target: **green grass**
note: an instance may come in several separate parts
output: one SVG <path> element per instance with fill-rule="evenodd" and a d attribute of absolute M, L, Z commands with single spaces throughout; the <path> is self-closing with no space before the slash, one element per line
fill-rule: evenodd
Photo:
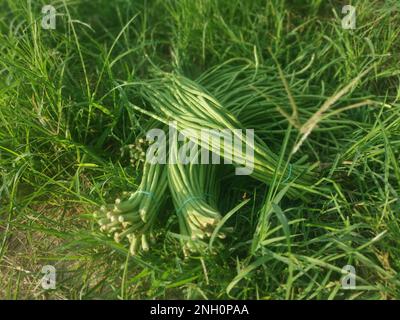
<path fill-rule="evenodd" d="M 341 26 L 341 7 L 348 2 L 311 0 L 295 1 L 191 0 L 52 1 L 58 12 L 56 30 L 41 29 L 41 8 L 47 1 L 2 0 L 0 7 L 0 299 L 154 299 L 192 298 L 207 299 L 400 299 L 400 217 L 400 70 L 398 64 L 400 21 L 398 1 L 348 1 L 357 7 L 357 30 L 344 30 Z M 181 249 L 177 220 L 170 198 L 163 208 L 157 223 L 157 241 L 147 253 L 129 256 L 127 247 L 100 233 L 91 215 L 100 203 L 110 202 L 123 191 L 135 191 L 140 172 L 119 152 L 142 134 L 150 118 L 131 107 L 137 101 L 135 82 L 153 80 L 155 67 L 167 72 L 177 71 L 194 81 L 211 69 L 222 65 L 223 84 L 240 90 L 240 79 L 230 67 L 249 65 L 257 71 L 254 81 L 254 99 L 242 101 L 255 111 L 241 120 L 257 133 L 280 158 L 283 166 L 290 158 L 317 165 L 318 184 L 306 196 L 293 199 L 285 196 L 279 178 L 267 185 L 247 177 L 225 176 L 220 204 L 221 212 L 226 215 L 223 226 L 235 230 L 222 241 L 213 241 L 211 248 L 185 257 Z M 40 285 L 41 267 L 49 263 L 57 268 L 57 288 L 46 292 Z M 344 291 L 341 286 L 341 268 L 349 263 L 357 271 L 357 289 Z M 213 94 L 226 105 L 235 108 L 235 100 L 210 86 Z M 305 134 L 303 141 L 294 156 L 289 153 Z"/>

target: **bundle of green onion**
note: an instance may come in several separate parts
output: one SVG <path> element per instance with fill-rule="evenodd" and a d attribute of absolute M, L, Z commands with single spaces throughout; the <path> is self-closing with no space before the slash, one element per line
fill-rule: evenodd
<path fill-rule="evenodd" d="M 278 166 L 279 157 L 270 150 L 263 140 L 256 135 L 254 137 L 254 145 L 249 145 L 248 140 L 241 134 L 237 134 L 237 129 L 245 129 L 233 113 L 222 105 L 202 87 L 193 81 L 188 79 L 181 75 L 167 73 L 163 73 L 160 78 L 143 83 L 141 95 L 157 113 L 156 118 L 165 123 L 176 121 L 178 130 L 192 129 L 185 131 L 185 136 L 202 147 L 218 154 L 222 157 L 232 160 L 234 165 L 241 166 L 248 160 L 241 150 L 230 148 L 220 148 L 220 143 L 215 138 L 207 141 L 200 139 L 198 133 L 200 129 L 221 130 L 229 129 L 240 143 L 238 144 L 252 149 L 254 154 L 253 161 L 254 169 L 251 176 L 270 185 L 276 171 L 282 181 L 288 180 L 288 177 L 292 176 L 291 187 L 288 192 L 288 196 L 295 198 L 308 186 L 313 179 L 313 175 L 309 171 L 310 167 L 295 164 L 291 165 L 288 170 Z M 140 111 L 149 113 L 142 108 L 136 107 Z"/>
<path fill-rule="evenodd" d="M 156 218 L 159 214 L 165 199 L 165 192 L 167 188 L 167 171 L 164 165 L 145 163 L 143 171 L 142 181 L 137 191 L 127 195 L 125 199 L 116 198 L 115 204 L 102 206 L 95 216 L 98 220 L 102 231 L 114 236 L 115 241 L 119 242 L 125 238 L 129 241 L 131 255 L 135 254 L 140 248 L 146 252 L 149 248 L 149 240 L 153 240 L 152 229 Z"/>
<path fill-rule="evenodd" d="M 241 134 L 248 127 L 260 133 L 268 126 L 261 121 L 273 110 L 276 102 L 268 103 L 264 101 L 266 94 L 273 95 L 274 88 L 266 87 L 267 76 L 254 76 L 258 71 L 266 74 L 268 70 L 260 70 L 250 63 L 238 67 L 228 65 L 212 69 L 201 76 L 195 82 L 179 74 L 157 72 L 157 77 L 151 80 L 135 83 L 139 89 L 136 93 L 143 102 L 144 108 L 131 104 L 135 109 L 152 117 L 148 128 L 161 128 L 166 129 L 166 125 L 173 125 L 176 131 L 168 137 L 170 144 L 167 152 L 168 164 L 151 163 L 144 159 L 145 149 L 150 146 L 140 139 L 141 143 L 129 146 L 129 153 L 133 164 L 137 165 L 144 161 L 144 166 L 141 184 L 136 192 L 125 195 L 125 199 L 116 199 L 115 204 L 103 206 L 96 215 L 102 230 L 113 236 L 117 242 L 127 239 L 130 243 L 130 253 L 135 254 L 139 249 L 148 250 L 154 224 L 162 206 L 168 197 L 166 191 L 168 186 L 172 196 L 172 201 L 177 215 L 184 252 L 196 250 L 205 245 L 204 239 L 210 236 L 221 218 L 218 207 L 219 193 L 219 183 L 217 177 L 218 166 L 209 159 L 216 154 L 237 167 L 243 166 L 249 160 L 247 150 L 251 149 L 252 165 L 251 177 L 268 184 L 278 177 L 281 184 L 290 183 L 290 187 L 286 193 L 289 197 L 296 198 L 303 195 L 314 181 L 314 175 L 307 165 L 291 164 L 287 167 L 281 165 L 281 158 L 272 152 L 263 139 L 256 133 L 250 141 Z M 233 133 L 234 145 L 237 141 L 240 149 L 221 142 L 222 136 L 215 132 L 227 132 Z M 187 161 L 181 161 L 188 155 L 181 152 L 182 145 L 186 146 L 191 158 Z M 200 133 L 206 128 L 210 135 L 206 140 Z M 208 162 L 204 164 L 203 150 L 207 151 Z M 273 116 L 281 121 L 282 117 L 276 111 Z M 148 111 L 148 106 L 156 112 Z M 243 145 L 247 153 L 243 155 Z M 182 138 L 177 140 L 177 133 Z M 225 237 L 220 232 L 219 237 Z"/>
<path fill-rule="evenodd" d="M 219 192 L 219 183 L 217 183 L 216 170 L 216 165 L 197 164 L 192 162 L 185 164 L 177 158 L 184 156 L 178 153 L 178 144 L 172 144 L 170 152 L 170 158 L 175 164 L 168 165 L 168 177 L 169 185 L 178 218 L 181 234 L 184 238 L 184 249 L 195 250 L 203 244 L 199 239 L 203 239 L 210 236 L 215 226 L 221 219 L 221 215 L 218 210 L 217 204 Z M 193 156 L 197 156 L 199 151 L 196 145 L 186 141 L 191 147 L 190 151 Z"/>
<path fill-rule="evenodd" d="M 276 110 L 277 105 L 285 105 L 286 94 L 282 94 L 282 89 L 281 80 L 274 73 L 272 67 L 260 66 L 255 65 L 253 61 L 236 61 L 236 59 L 210 69 L 197 78 L 195 81 L 205 88 L 218 100 L 221 105 L 232 113 L 241 123 L 245 127 L 249 127 L 257 129 L 257 134 L 273 127 L 280 123 L 286 123 L 285 119 Z M 264 121 L 268 118 L 268 122 Z"/>

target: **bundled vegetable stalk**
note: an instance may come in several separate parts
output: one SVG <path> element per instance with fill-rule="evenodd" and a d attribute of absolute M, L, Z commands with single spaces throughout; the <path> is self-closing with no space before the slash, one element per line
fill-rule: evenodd
<path fill-rule="evenodd" d="M 274 71 L 274 67 L 264 66 L 257 66 L 251 61 L 229 61 L 221 65 L 215 67 L 202 74 L 196 81 L 211 92 L 223 106 L 227 109 L 245 126 L 257 129 L 257 132 L 266 131 L 270 132 L 272 128 L 288 123 L 277 110 L 277 106 L 282 106 L 286 104 L 287 96 L 282 93 L 282 88 L 281 81 Z M 269 120 L 267 123 L 265 119 Z"/>
<path fill-rule="evenodd" d="M 278 167 L 279 159 L 258 136 L 254 134 L 254 144 L 250 145 L 245 137 L 237 132 L 237 129 L 244 129 L 242 125 L 232 112 L 223 106 L 203 88 L 194 82 L 180 75 L 163 73 L 161 78 L 143 83 L 141 94 L 157 113 L 157 118 L 165 123 L 172 120 L 176 121 L 179 130 L 188 129 L 184 135 L 192 141 L 199 143 L 202 147 L 218 154 L 222 157 L 233 161 L 233 165 L 240 166 L 248 161 L 248 157 L 235 149 L 226 147 L 220 148 L 221 144 L 216 138 L 208 141 L 199 138 L 198 131 L 204 129 L 230 130 L 241 146 L 252 149 L 253 155 L 252 160 L 253 170 L 251 174 L 254 178 L 269 184 L 273 179 L 276 170 L 281 180 L 285 181 L 292 176 L 291 182 L 292 186 L 287 193 L 292 198 L 298 197 L 310 184 L 314 179 L 309 167 L 294 164 L 289 166 L 289 170 Z M 136 107 L 140 111 L 147 112 L 141 108 Z"/>
<path fill-rule="evenodd" d="M 218 210 L 217 205 L 219 190 L 219 185 L 217 182 L 216 169 L 215 165 L 198 164 L 193 161 L 184 161 L 183 159 L 188 154 L 182 154 L 177 150 L 178 143 L 172 143 L 170 151 L 170 161 L 176 164 L 169 164 L 168 169 L 168 177 L 169 185 L 178 218 L 180 228 L 180 232 L 184 239 L 184 251 L 187 252 L 187 250 L 194 251 L 205 244 L 200 240 L 210 236 L 215 226 L 221 220 L 221 215 Z M 186 141 L 192 160 L 199 156 L 199 150 L 193 142 Z M 220 237 L 224 237 L 221 233 Z"/>
<path fill-rule="evenodd" d="M 114 205 L 101 206 L 100 211 L 95 214 L 98 219 L 102 231 L 114 236 L 115 241 L 119 242 L 126 238 L 130 244 L 130 252 L 133 256 L 140 249 L 147 251 L 149 248 L 149 241 L 154 240 L 153 235 L 153 226 L 163 204 L 165 199 L 165 193 L 168 183 L 166 166 L 158 164 L 152 164 L 145 162 L 144 166 L 142 179 L 138 190 L 129 194 L 124 193 L 125 199 L 116 198 Z"/>
<path fill-rule="evenodd" d="M 287 182 L 291 185 L 286 194 L 295 199 L 303 194 L 315 180 L 310 167 L 291 163 L 287 168 L 282 166 L 278 155 L 274 154 L 261 137 L 253 134 L 252 139 L 243 136 L 244 124 L 261 132 L 265 126 L 259 118 L 265 118 L 266 112 L 274 108 L 274 102 L 266 107 L 262 95 L 266 93 L 264 86 L 265 77 L 254 77 L 252 66 L 239 67 L 227 66 L 227 70 L 214 69 L 203 75 L 195 82 L 176 74 L 161 73 L 156 79 L 140 82 L 140 94 L 146 105 L 152 107 L 156 112 L 130 104 L 136 109 L 154 118 L 148 124 L 148 128 L 155 128 L 173 124 L 175 130 L 185 137 L 182 141 L 170 144 L 167 153 L 168 165 L 145 162 L 140 186 L 136 192 L 124 195 L 124 199 L 116 199 L 115 204 L 103 206 L 97 216 L 102 230 L 112 235 L 117 242 L 127 239 L 130 243 L 130 253 L 135 254 L 139 249 L 148 250 L 154 223 L 166 198 L 166 190 L 169 185 L 177 215 L 185 253 L 197 250 L 207 244 L 203 240 L 211 235 L 215 227 L 222 218 L 218 209 L 219 185 L 216 172 L 218 166 L 209 162 L 204 163 L 203 150 L 207 151 L 209 161 L 215 154 L 238 168 L 244 165 L 251 159 L 251 176 L 269 185 L 277 177 L 283 185 Z M 135 166 L 139 166 L 149 144 L 140 138 L 137 144 L 129 146 L 129 153 Z M 232 144 L 227 143 L 222 132 L 229 132 L 233 137 Z M 202 134 L 205 129 L 209 135 L 205 140 Z M 187 145 L 186 153 L 182 153 L 182 145 Z M 279 116 L 275 115 L 275 125 Z M 186 159 L 188 151 L 191 159 Z M 242 154 L 245 147 L 247 154 Z M 224 237 L 222 232 L 218 237 Z M 172 140 L 177 140 L 175 135 Z"/>

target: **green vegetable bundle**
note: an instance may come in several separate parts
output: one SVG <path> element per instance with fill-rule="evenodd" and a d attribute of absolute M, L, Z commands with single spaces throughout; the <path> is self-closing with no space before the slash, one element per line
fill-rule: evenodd
<path fill-rule="evenodd" d="M 279 157 L 270 150 L 264 141 L 255 134 L 254 139 L 254 145 L 249 145 L 248 140 L 241 134 L 237 134 L 237 129 L 245 129 L 233 113 L 222 105 L 201 86 L 193 81 L 188 79 L 181 75 L 165 73 L 159 78 L 143 83 L 141 95 L 157 113 L 156 118 L 165 123 L 176 121 L 178 130 L 191 129 L 185 132 L 186 137 L 206 149 L 218 153 L 222 158 L 232 159 L 234 165 L 241 166 L 247 162 L 246 156 L 232 148 L 220 148 L 219 142 L 214 139 L 207 141 L 200 139 L 198 133 L 201 129 L 220 130 L 229 129 L 233 134 L 235 139 L 239 140 L 241 145 L 252 149 L 254 154 L 253 161 L 254 170 L 250 175 L 258 180 L 270 184 L 276 172 L 281 181 L 290 180 L 292 187 L 288 192 L 288 196 L 296 198 L 307 188 L 314 179 L 309 166 L 291 164 L 288 171 L 278 165 Z M 135 107 L 143 112 L 148 112 L 142 108 Z"/>
<path fill-rule="evenodd" d="M 155 221 L 166 198 L 165 193 L 167 186 L 167 171 L 165 165 L 154 164 L 150 164 L 146 162 L 144 166 L 142 180 L 138 190 L 130 194 L 124 199 L 117 198 L 114 205 L 101 206 L 100 211 L 95 214 L 98 219 L 102 231 L 114 236 L 115 241 L 119 242 L 125 238 L 130 242 L 130 250 L 131 254 L 135 254 L 140 248 L 146 252 L 149 248 L 149 240 L 153 239 L 152 229 Z"/>
<path fill-rule="evenodd" d="M 278 105 L 285 105 L 286 94 L 282 96 L 282 87 L 280 77 L 274 76 L 273 67 L 257 66 L 251 61 L 234 59 L 223 64 L 212 68 L 196 79 L 196 82 L 209 91 L 225 109 L 229 110 L 240 122 L 242 126 L 257 129 L 257 134 L 281 123 L 287 122 L 276 109 Z"/>
<path fill-rule="evenodd" d="M 184 252 L 196 250 L 205 245 L 204 239 L 210 236 L 223 215 L 218 210 L 219 192 L 219 183 L 217 177 L 218 164 L 211 164 L 211 157 L 216 154 L 237 167 L 245 165 L 249 159 L 247 150 L 251 148 L 252 166 L 251 177 L 268 184 L 277 178 L 281 185 L 291 183 L 286 195 L 293 198 L 301 197 L 310 187 L 315 178 L 309 166 L 292 163 L 287 167 L 281 165 L 280 157 L 272 152 L 263 139 L 256 134 L 249 140 L 241 134 L 247 127 L 260 131 L 269 126 L 260 120 L 268 116 L 275 107 L 274 103 L 265 103 L 265 94 L 274 94 L 266 91 L 265 83 L 267 76 L 255 76 L 255 72 L 266 72 L 250 64 L 239 67 L 226 65 L 222 68 L 215 68 L 199 77 L 196 82 L 176 74 L 158 72 L 155 79 L 135 83 L 139 89 L 136 93 L 143 102 L 144 108 L 131 104 L 135 109 L 153 117 L 147 128 L 161 128 L 166 130 L 166 125 L 173 125 L 175 130 L 166 152 L 167 164 L 151 164 L 145 161 L 141 183 L 137 191 L 122 200 L 117 199 L 114 205 L 103 206 L 98 214 L 99 221 L 102 230 L 113 235 L 116 241 L 129 240 L 131 253 L 135 254 L 139 248 L 148 251 L 148 241 L 158 214 L 167 197 L 167 185 L 170 192 L 178 221 Z M 130 146 L 130 153 L 134 163 L 145 154 L 143 146 L 148 147 L 148 143 Z M 227 131 L 233 135 L 233 141 L 239 142 L 240 148 L 221 144 L 222 136 L 217 133 Z M 181 154 L 182 144 L 187 147 L 186 151 L 193 157 L 188 161 L 181 161 L 187 154 Z M 207 129 L 211 139 L 203 139 L 201 131 Z M 204 150 L 208 151 L 208 164 L 202 163 Z M 178 142 L 177 133 L 185 138 Z M 243 155 L 243 145 L 247 153 Z M 219 237 L 225 236 L 220 232 Z M 148 107 L 156 111 L 151 112 Z"/>
<path fill-rule="evenodd" d="M 176 163 L 168 165 L 168 177 L 169 185 L 178 218 L 181 234 L 185 239 L 185 249 L 194 250 L 203 243 L 195 240 L 203 239 L 211 234 L 215 225 L 220 221 L 221 215 L 218 209 L 217 204 L 219 192 L 219 186 L 216 175 L 216 166 L 212 165 L 198 164 L 191 162 L 184 164 L 178 158 L 183 156 L 178 153 L 178 144 L 172 144 L 170 152 L 170 159 Z M 186 141 L 190 147 L 190 151 L 194 156 L 198 156 L 199 150 L 195 144 Z"/>
<path fill-rule="evenodd" d="M 184 252 L 193 251 L 205 246 L 205 242 L 200 241 L 211 235 L 214 227 L 220 220 L 221 216 L 217 206 L 219 191 L 219 185 L 217 181 L 215 165 L 203 165 L 190 162 L 186 165 L 180 162 L 177 148 L 179 144 L 177 140 L 177 133 L 173 137 L 176 141 L 167 155 L 174 164 L 166 165 L 157 163 L 152 164 L 145 159 L 141 184 L 136 192 L 129 194 L 125 193 L 125 199 L 116 198 L 115 204 L 102 206 L 95 215 L 103 231 L 113 236 L 116 243 L 126 239 L 130 242 L 130 251 L 133 256 L 140 249 L 146 252 L 149 248 L 149 239 L 153 239 L 152 229 L 161 207 L 167 198 L 166 190 L 168 185 L 172 195 L 172 199 L 174 204 L 184 245 L 183 246 Z M 193 154 L 199 152 L 196 145 L 186 140 L 186 143 L 191 143 Z M 143 138 L 139 139 L 140 153 L 144 152 L 143 148 Z M 133 150 L 137 150 L 136 144 L 129 147 Z M 161 128 L 165 127 L 159 122 Z M 221 233 L 218 237 L 224 237 Z"/>

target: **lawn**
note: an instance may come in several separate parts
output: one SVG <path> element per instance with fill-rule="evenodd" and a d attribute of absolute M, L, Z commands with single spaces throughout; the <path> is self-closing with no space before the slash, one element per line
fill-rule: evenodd
<path fill-rule="evenodd" d="M 0 299 L 400 299 L 400 58 L 400 1 L 244 0 L 56 0 L 52 1 L 0 0 Z M 146 164 L 143 156 L 150 147 L 145 138 L 150 129 L 165 128 L 174 120 L 179 130 L 197 128 L 255 130 L 254 169 L 250 175 L 236 175 L 237 164 Z M 54 287 L 43 286 L 46 266 L 53 266 L 56 273 Z M 354 7 L 355 25 L 351 25 L 352 10 L 347 5 Z M 173 147 L 168 154 L 179 153 Z M 225 148 L 221 158 L 230 153 Z"/>

